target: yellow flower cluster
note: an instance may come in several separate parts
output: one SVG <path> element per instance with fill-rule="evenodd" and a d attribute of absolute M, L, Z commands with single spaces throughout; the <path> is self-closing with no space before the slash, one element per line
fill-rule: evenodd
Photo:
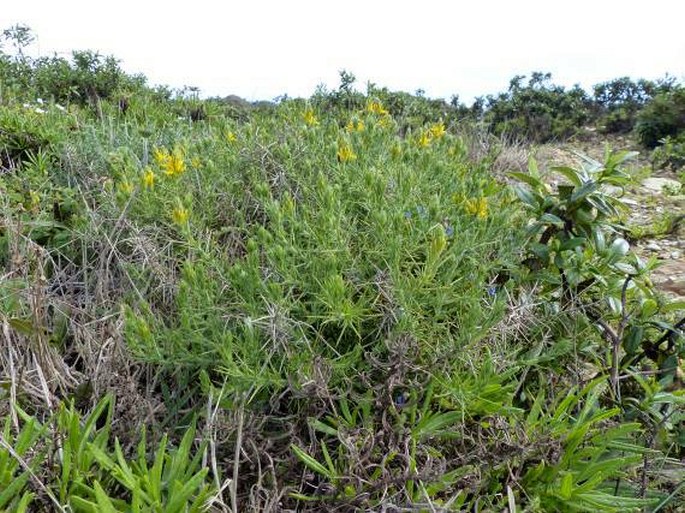
<path fill-rule="evenodd" d="M 446 132 L 446 128 L 443 122 L 439 122 L 431 125 L 426 129 L 422 131 L 419 137 L 418 142 L 418 146 L 424 148 L 429 146 L 434 140 L 438 140 L 444 136 Z"/>
<path fill-rule="evenodd" d="M 339 144 L 339 147 L 337 153 L 337 157 L 340 162 L 345 162 L 355 160 L 357 157 L 350 145 L 344 142 Z"/>
<path fill-rule="evenodd" d="M 188 210 L 180 204 L 174 208 L 171 215 L 172 219 L 174 223 L 180 226 L 185 226 L 188 220 L 189 216 Z"/>
<path fill-rule="evenodd" d="M 366 110 L 369 112 L 381 116 L 388 116 L 389 112 L 383 106 L 380 102 L 376 101 L 370 101 L 367 103 Z"/>
<path fill-rule="evenodd" d="M 127 195 L 128 195 L 132 194 L 134 190 L 134 186 L 127 180 L 123 180 L 119 185 L 119 187 L 120 191 Z"/>
<path fill-rule="evenodd" d="M 31 206 L 34 209 L 39 206 L 41 201 L 41 197 L 39 193 L 35 191 L 31 190 L 29 193 L 30 200 Z"/>
<path fill-rule="evenodd" d="M 171 152 L 163 148 L 162 149 L 156 148 L 153 152 L 153 157 L 157 164 L 163 169 L 165 174 L 170 177 L 174 177 L 182 175 L 185 172 L 186 168 L 183 151 L 177 147 Z"/>
<path fill-rule="evenodd" d="M 237 137 L 234 132 L 230 131 L 229 131 L 225 133 L 225 137 L 227 141 L 227 142 L 232 143 L 236 141 L 237 139 Z"/>
<path fill-rule="evenodd" d="M 376 126 L 383 129 L 388 128 L 391 126 L 391 121 L 392 119 L 390 115 L 386 115 L 388 116 L 384 116 L 380 117 L 376 123 Z"/>
<path fill-rule="evenodd" d="M 142 181 L 145 188 L 152 188 L 154 185 L 155 180 L 156 176 L 154 172 L 150 167 L 146 167 L 143 174 Z"/>
<path fill-rule="evenodd" d="M 363 132 L 365 129 L 365 125 L 363 121 L 361 120 L 350 120 L 347 124 L 345 129 L 349 133 L 359 132 Z"/>
<path fill-rule="evenodd" d="M 303 119 L 306 125 L 311 126 L 315 126 L 319 125 L 319 122 L 312 108 L 307 108 L 304 113 L 303 115 Z"/>
<path fill-rule="evenodd" d="M 430 134 L 433 139 L 439 139 L 444 136 L 446 132 L 446 128 L 443 122 L 439 122 L 431 125 L 428 130 Z"/>
<path fill-rule="evenodd" d="M 488 202 L 486 197 L 482 197 L 478 199 L 470 199 L 466 200 L 465 205 L 466 210 L 469 214 L 474 215 L 481 219 L 486 219 L 488 216 Z"/>
<path fill-rule="evenodd" d="M 419 147 L 420 147 L 424 148 L 429 146 L 432 140 L 432 139 L 429 132 L 425 131 L 423 132 L 422 132 L 419 138 L 418 143 Z"/>

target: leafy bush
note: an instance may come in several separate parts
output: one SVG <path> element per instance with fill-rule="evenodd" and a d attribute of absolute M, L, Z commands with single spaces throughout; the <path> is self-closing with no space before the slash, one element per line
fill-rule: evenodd
<path fill-rule="evenodd" d="M 597 122 L 604 133 L 626 133 L 631 131 L 635 125 L 638 112 L 655 96 L 669 91 L 674 87 L 675 81 L 671 78 L 662 79 L 655 82 L 642 79 L 634 81 L 627 77 L 623 77 L 614 80 L 598 84 L 593 87 L 593 99 L 597 110 L 595 114 L 598 118 Z"/>
<path fill-rule="evenodd" d="M 660 168 L 667 168 L 675 170 L 679 170 L 685 166 L 685 131 L 674 137 L 669 136 L 659 141 L 660 145 L 654 149 L 652 156 L 652 160 L 655 167 Z"/>
<path fill-rule="evenodd" d="M 685 130 L 685 88 L 679 86 L 672 91 L 658 95 L 642 109 L 637 118 L 636 130 L 641 144 L 650 149 L 654 148 L 666 137 L 675 137 Z"/>
<path fill-rule="evenodd" d="M 649 272 L 657 263 L 653 260 L 646 263 L 629 251 L 629 243 L 619 235 L 618 227 L 611 221 L 618 219 L 619 209 L 624 207 L 620 201 L 601 192 L 604 185 L 625 187 L 631 180 L 620 166 L 637 153 L 607 154 L 603 164 L 587 158 L 581 168 L 555 167 L 554 171 L 564 175 L 570 183 L 559 185 L 556 193 L 552 193 L 542 179 L 532 160 L 529 174 L 511 173 L 528 186 L 517 186 L 517 194 L 535 217 L 528 230 L 531 238 L 528 248 L 531 254 L 525 263 L 532 273 L 532 279 L 544 283 L 548 300 L 558 305 L 559 310 L 571 312 L 572 318 L 580 316 L 591 323 L 608 345 L 603 367 L 608 372 L 615 402 L 625 401 L 626 409 L 632 410 L 635 404 L 627 401 L 619 376 L 624 372 L 632 376 L 637 364 L 652 361 L 648 365 L 656 367 L 660 385 L 667 388 L 678 381 L 682 371 L 680 359 L 685 352 L 685 339 L 680 332 L 685 319 L 669 324 L 670 306 L 661 307 L 649 283 Z M 683 448 L 683 426 L 677 422 L 669 428 L 669 435 L 680 452 Z M 636 399 L 648 402 L 650 394 L 642 385 L 632 389 Z"/>
<path fill-rule="evenodd" d="M 561 86 L 551 84 L 551 73 L 534 72 L 526 85 L 521 85 L 526 76 L 516 76 L 511 80 L 508 91 L 497 96 L 488 96 L 486 100 L 485 121 L 497 135 L 506 134 L 515 138 L 522 138 L 537 142 L 544 142 L 554 139 L 566 138 L 578 132 L 591 118 L 590 98 L 578 85 L 568 90 Z"/>

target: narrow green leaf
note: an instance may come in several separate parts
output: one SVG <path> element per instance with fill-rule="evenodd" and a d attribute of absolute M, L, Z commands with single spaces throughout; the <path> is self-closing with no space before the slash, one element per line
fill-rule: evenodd
<path fill-rule="evenodd" d="M 35 496 L 36 495 L 30 492 L 25 492 L 17 505 L 16 513 L 25 513 L 28 511 L 28 507 L 32 501 Z"/>
<path fill-rule="evenodd" d="M 306 452 L 294 444 L 291 444 L 291 448 L 295 454 L 297 458 L 311 470 L 316 472 L 332 481 L 334 477 L 330 475 L 329 470 Z"/>
<path fill-rule="evenodd" d="M 325 433 L 329 435 L 337 437 L 339 433 L 338 434 L 338 430 L 331 426 L 320 421 L 320 420 L 313 418 L 309 418 L 309 422 L 312 427 L 318 431 Z"/>
<path fill-rule="evenodd" d="M 536 159 L 532 156 L 530 156 L 528 160 L 528 170 L 530 175 L 534 178 L 540 178 L 540 174 Z"/>
<path fill-rule="evenodd" d="M 18 496 L 22 491 L 28 480 L 30 476 L 29 472 L 25 472 L 18 477 L 14 478 L 11 482 L 5 489 L 0 492 L 0 508 L 2 508 L 8 504 L 12 500 Z"/>
<path fill-rule="evenodd" d="M 447 427 L 454 425 L 461 421 L 463 414 L 457 411 L 450 412 L 430 414 L 421 419 L 413 431 L 414 436 L 417 438 L 421 438 L 440 435 L 438 434 Z"/>
<path fill-rule="evenodd" d="M 112 502 L 109 497 L 96 480 L 94 485 L 95 497 L 97 502 L 98 508 L 99 513 L 118 513 L 118 510 L 114 506 Z"/>
<path fill-rule="evenodd" d="M 165 510 L 164 508 L 165 513 L 180 513 L 185 510 L 188 502 L 192 499 L 193 495 L 199 492 L 208 471 L 208 469 L 204 468 L 184 484 L 177 489 L 167 504 Z M 177 480 L 176 484 L 180 485 L 183 483 Z"/>
<path fill-rule="evenodd" d="M 573 487 L 574 481 L 572 473 L 566 473 L 562 478 L 560 483 L 559 494 L 563 499 L 568 500 L 571 498 L 573 491 Z"/>

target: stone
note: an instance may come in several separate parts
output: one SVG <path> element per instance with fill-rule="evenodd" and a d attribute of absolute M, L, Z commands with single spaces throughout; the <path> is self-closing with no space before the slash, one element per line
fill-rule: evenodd
<path fill-rule="evenodd" d="M 656 252 L 661 251 L 661 249 L 662 249 L 660 245 L 654 242 L 649 242 L 645 247 L 646 250 Z"/>
<path fill-rule="evenodd" d="M 670 189 L 674 191 L 679 191 L 681 187 L 681 183 L 677 180 L 667 178 L 659 177 L 652 177 L 644 179 L 641 186 L 649 192 L 661 194 L 664 192 L 664 188 Z"/>

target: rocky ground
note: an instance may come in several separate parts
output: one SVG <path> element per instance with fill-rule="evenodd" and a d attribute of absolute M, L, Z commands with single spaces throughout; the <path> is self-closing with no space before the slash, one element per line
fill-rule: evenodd
<path fill-rule="evenodd" d="M 542 166 L 566 164 L 574 164 L 579 159 L 574 152 L 579 152 L 601 161 L 607 144 L 614 150 L 632 150 L 642 152 L 628 169 L 636 178 L 637 185 L 626 190 L 622 199 L 631 209 L 625 223 L 631 232 L 634 248 L 642 258 L 656 257 L 660 264 L 653 274 L 652 279 L 658 288 L 673 299 L 685 301 L 685 217 L 685 187 L 679 180 L 675 170 L 653 170 L 647 151 L 638 147 L 633 138 L 622 136 L 608 138 L 596 136 L 591 136 L 581 140 L 560 144 L 542 146 L 534 153 Z M 609 192 L 619 195 L 624 193 L 619 188 Z"/>

